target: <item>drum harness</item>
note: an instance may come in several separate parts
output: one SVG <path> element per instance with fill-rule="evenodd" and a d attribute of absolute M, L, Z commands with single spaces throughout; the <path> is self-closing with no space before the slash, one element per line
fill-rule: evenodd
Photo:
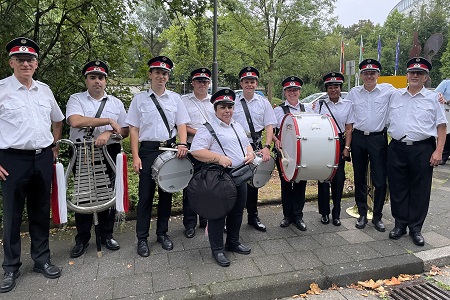
<path fill-rule="evenodd" d="M 345 132 L 342 131 L 339 125 L 339 124 L 334 116 L 333 112 L 331 110 L 328 105 L 328 103 L 324 100 L 319 100 L 319 114 L 320 114 L 322 107 L 323 103 L 325 103 L 325 105 L 330 113 L 338 128 L 340 135 L 340 140 L 341 142 L 345 141 Z M 351 157 L 350 156 L 343 158 L 347 161 L 351 161 Z"/>
<path fill-rule="evenodd" d="M 168 140 L 172 139 L 172 131 L 169 126 L 167 118 L 163 110 L 155 96 L 153 92 L 150 96 L 160 115 L 167 129 L 169 134 L 169 138 Z M 176 145 L 172 144 L 171 147 L 173 147 Z M 173 126 L 176 127 L 176 126 L 177 125 Z M 188 146 L 186 145 L 185 145 L 186 147 Z"/>
<path fill-rule="evenodd" d="M 248 107 L 245 98 L 241 98 L 240 101 L 242 105 L 246 118 L 249 128 L 251 137 L 256 149 L 254 150 L 260 150 L 259 147 L 260 143 L 262 139 L 262 132 L 264 129 L 258 132 L 256 132 L 252 121 Z"/>

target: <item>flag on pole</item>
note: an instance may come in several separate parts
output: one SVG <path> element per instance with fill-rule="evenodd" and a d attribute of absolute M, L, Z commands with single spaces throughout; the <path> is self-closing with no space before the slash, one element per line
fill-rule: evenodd
<path fill-rule="evenodd" d="M 398 68 L 399 59 L 400 53 L 400 48 L 399 39 L 398 37 L 396 47 L 395 64 L 395 73 L 394 75 L 396 76 Z"/>
<path fill-rule="evenodd" d="M 377 50 L 378 54 L 377 58 L 378 62 L 380 62 L 381 56 L 381 47 L 382 49 L 380 34 L 379 36 L 378 42 L 378 46 Z"/>
<path fill-rule="evenodd" d="M 342 74 L 344 74 L 345 70 L 345 61 L 344 50 L 344 46 L 343 37 L 342 37 L 341 41 L 341 45 L 340 62 L 340 69 L 339 69 Z"/>
<path fill-rule="evenodd" d="M 359 63 L 360 63 L 364 60 L 363 55 L 364 52 L 363 39 L 361 34 L 360 48 L 360 52 Z"/>

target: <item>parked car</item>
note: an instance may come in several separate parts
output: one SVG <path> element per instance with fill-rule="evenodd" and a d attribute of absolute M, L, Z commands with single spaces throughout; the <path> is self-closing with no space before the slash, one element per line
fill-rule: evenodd
<path fill-rule="evenodd" d="M 315 93 L 308 96 L 300 100 L 301 103 L 305 104 L 305 106 L 307 106 L 312 107 L 313 103 L 314 103 L 319 100 L 325 100 L 327 97 L 327 93 L 325 92 L 321 92 L 319 93 Z M 341 97 L 344 98 L 347 96 L 348 92 L 341 92 Z"/>

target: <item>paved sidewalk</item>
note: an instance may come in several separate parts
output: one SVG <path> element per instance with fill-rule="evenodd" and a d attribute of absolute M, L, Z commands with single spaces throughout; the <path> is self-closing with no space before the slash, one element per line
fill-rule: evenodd
<path fill-rule="evenodd" d="M 281 207 L 276 205 L 260 207 L 260 217 L 268 229 L 266 233 L 259 232 L 244 223 L 241 230 L 241 241 L 252 248 L 252 253 L 248 256 L 231 253 L 226 254 L 232 261 L 231 267 L 221 268 L 212 259 L 208 242 L 203 229 L 197 229 L 197 235 L 192 239 L 184 238 L 181 217 L 171 217 L 169 234 L 174 242 L 174 250 L 165 252 L 157 242 L 153 227 L 149 242 L 152 254 L 147 258 L 142 258 L 136 254 L 135 221 L 127 221 L 115 234 L 115 238 L 120 242 L 121 250 L 114 252 L 104 249 L 102 258 L 97 258 L 95 246 L 92 242 L 84 256 L 71 260 L 69 253 L 74 244 L 74 229 L 58 230 L 51 237 L 52 261 L 63 269 L 62 277 L 55 280 L 46 279 L 42 275 L 32 272 L 33 265 L 29 253 L 29 237 L 25 233 L 22 242 L 22 260 L 21 275 L 14 290 L 5 294 L 0 294 L 0 299 L 180 299 L 259 299 L 272 299 L 286 297 L 306 292 L 312 282 L 318 283 L 321 289 L 326 289 L 333 283 L 342 286 L 362 280 L 391 278 L 402 273 L 417 274 L 429 269 L 433 265 L 442 266 L 450 264 L 450 206 L 448 201 L 450 189 L 450 165 L 435 168 L 431 204 L 423 231 L 426 242 L 424 247 L 415 246 L 408 234 L 396 241 L 388 239 L 388 231 L 394 227 L 389 205 L 385 205 L 383 219 L 388 230 L 384 233 L 377 232 L 371 223 L 361 231 L 354 227 L 355 219 L 345 214 L 345 209 L 355 204 L 353 199 L 343 200 L 342 226 L 322 225 L 315 202 L 306 204 L 304 211 L 304 219 L 308 227 L 307 232 L 301 232 L 294 227 L 280 228 L 279 223 L 283 217 Z M 343 299 L 359 299 L 352 296 Z"/>

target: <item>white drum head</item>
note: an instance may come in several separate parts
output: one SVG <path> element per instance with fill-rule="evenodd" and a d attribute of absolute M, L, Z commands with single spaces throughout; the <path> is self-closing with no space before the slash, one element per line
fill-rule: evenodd
<path fill-rule="evenodd" d="M 270 159 L 266 162 L 262 162 L 258 165 L 254 171 L 254 174 L 251 180 L 249 180 L 249 184 L 254 187 L 256 188 L 260 188 L 266 184 L 270 179 L 275 166 L 275 161 L 271 156 Z"/>
<path fill-rule="evenodd" d="M 283 119 L 280 132 L 280 137 L 284 158 L 282 158 L 280 164 L 283 175 L 286 180 L 298 182 L 301 180 L 329 180 L 334 176 L 339 160 L 339 140 L 337 127 L 334 121 L 331 117 L 317 114 L 303 114 L 297 115 L 287 114 Z"/>
<path fill-rule="evenodd" d="M 174 193 L 179 191 L 185 188 L 188 184 L 193 175 L 194 171 L 193 166 L 189 159 L 186 158 L 180 159 L 177 158 L 175 152 L 169 151 L 165 151 L 156 158 L 152 167 L 152 175 L 154 179 L 161 189 L 165 191 L 170 193 Z"/>

